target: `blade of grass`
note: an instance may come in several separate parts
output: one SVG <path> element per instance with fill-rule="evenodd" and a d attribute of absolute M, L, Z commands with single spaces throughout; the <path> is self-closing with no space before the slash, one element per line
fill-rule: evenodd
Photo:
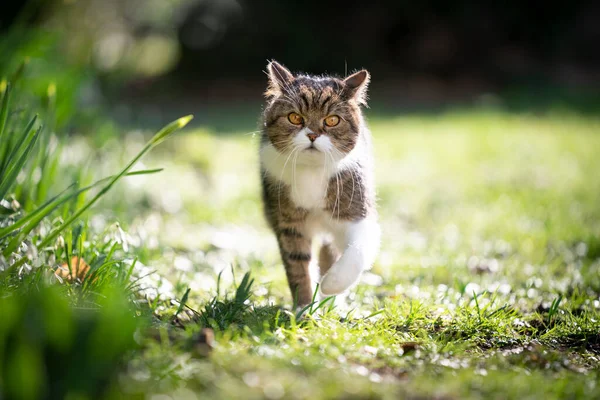
<path fill-rule="evenodd" d="M 328 302 L 335 303 L 331 300 L 335 299 L 335 296 L 329 296 L 319 302 L 315 308 L 311 307 L 310 314 L 311 315 L 324 308 L 324 307 Z M 334 304 L 332 304 L 329 309 L 329 311 L 333 310 L 334 306 Z M 314 305 L 316 302 L 315 300 L 312 304 Z"/>
<path fill-rule="evenodd" d="M 2 139 L 8 116 L 8 110 L 10 98 L 11 88 L 10 82 L 8 82 L 4 91 L 1 108 L 0 109 L 0 143 L 4 143 Z"/>
<path fill-rule="evenodd" d="M 185 308 L 188 297 L 191 289 L 188 287 L 181 300 L 179 303 L 179 306 L 176 312 L 173 317 L 173 320 L 177 317 L 180 312 Z"/>
<path fill-rule="evenodd" d="M 193 118 L 192 114 L 172 122 L 164 127 L 158 132 L 153 137 L 135 157 L 130 162 L 120 173 L 110 179 L 109 183 L 95 196 L 69 218 L 65 220 L 62 224 L 55 228 L 38 244 L 38 248 L 42 249 L 46 247 L 65 229 L 71 224 L 81 215 L 94 204 L 120 179 L 128 173 L 133 166 L 143 155 L 166 139 L 176 131 L 184 127 Z M 3 275 L 9 274 L 13 270 L 17 269 L 27 261 L 27 257 L 23 257 L 16 262 L 4 271 Z"/>
<path fill-rule="evenodd" d="M 500 313 L 509 308 L 509 304 L 506 304 L 486 315 L 487 320 L 495 315 Z"/>
<path fill-rule="evenodd" d="M 482 321 L 482 313 L 479 304 L 477 292 L 473 291 L 473 297 L 476 307 L 478 318 L 479 323 L 483 322 Z"/>
<path fill-rule="evenodd" d="M 2 239 L 12 232 L 20 228 L 28 223 L 47 210 L 49 206 L 59 201 L 70 190 L 75 186 L 75 182 L 68 187 L 39 207 L 34 211 L 20 218 L 12 224 L 0 229 L 0 239 Z"/>
<path fill-rule="evenodd" d="M 184 127 L 193 117 L 190 115 L 174 121 L 160 130 L 128 164 L 122 171 L 113 178 L 110 181 L 105 187 L 101 189 L 99 193 L 59 226 L 50 232 L 40 244 L 39 247 L 45 247 L 55 239 L 61 232 L 78 218 L 94 204 L 107 192 L 111 189 L 113 185 L 125 175 L 143 155 L 160 143 L 165 140 L 176 131 Z"/>
<path fill-rule="evenodd" d="M 127 271 L 125 281 L 129 282 L 132 276 L 136 264 L 138 259 L 136 258 L 134 258 L 134 259 Z"/>
<path fill-rule="evenodd" d="M 31 139 L 34 132 L 35 132 L 34 127 L 36 120 L 37 122 L 38 115 L 36 114 L 30 121 L 27 125 L 20 138 L 16 139 L 18 140 L 14 147 L 9 146 L 10 154 L 6 150 L 5 154 L 9 154 L 2 160 L 2 171 L 4 172 L 10 166 L 12 170 L 11 161 L 21 152 L 21 148 L 25 148 Z"/>
<path fill-rule="evenodd" d="M 250 274 L 248 271 L 244 276 L 239 286 L 237 287 L 235 296 L 234 301 L 237 304 L 242 304 L 251 297 L 251 288 L 253 284 L 254 280 L 250 278 Z"/>
<path fill-rule="evenodd" d="M 547 322 L 548 327 L 552 324 L 553 320 L 557 314 L 559 309 L 559 306 L 563 298 L 562 294 L 555 299 L 553 301 L 548 311 Z"/>
<path fill-rule="evenodd" d="M 55 178 L 58 172 L 60 161 L 60 157 L 56 156 L 51 156 L 51 152 L 56 155 L 61 154 L 62 148 L 60 144 L 58 144 L 56 150 L 50 150 L 50 140 L 49 142 L 50 135 L 45 135 L 44 137 L 45 141 L 41 144 L 42 152 L 42 160 L 40 163 L 41 178 L 36 186 L 35 196 L 32 195 L 32 201 L 36 204 L 41 204 L 47 198 L 49 189 L 54 181 L 55 183 Z"/>
<path fill-rule="evenodd" d="M 2 176 L 2 180 L 0 184 L 0 198 L 4 198 L 6 194 L 16 179 L 19 173 L 23 167 L 27 160 L 31 152 L 39 137 L 42 130 L 42 126 L 41 125 L 29 140 L 23 140 L 22 143 L 27 142 L 27 145 L 17 161 L 11 167 L 7 174 Z M 36 118 L 34 116 L 33 122 Z"/>
<path fill-rule="evenodd" d="M 384 310 L 386 309 L 382 309 L 375 311 L 362 319 L 367 320 L 369 320 L 368 319 L 380 314 L 386 311 Z"/>
<path fill-rule="evenodd" d="M 0 177 L 3 177 L 5 173 L 5 167 L 9 164 L 6 161 L 8 160 L 10 151 L 13 146 L 14 136 L 16 135 L 10 135 L 2 142 L 0 142 Z"/>
<path fill-rule="evenodd" d="M 111 176 L 100 180 L 90 185 L 80 189 L 67 193 L 68 190 L 74 186 L 74 183 L 58 195 L 54 197 L 38 208 L 33 212 L 21 218 L 13 224 L 1 229 L 0 230 L 0 239 L 20 228 L 27 224 L 28 227 L 23 229 L 23 232 L 29 232 L 38 225 L 41 220 L 62 204 L 74 197 L 99 185 L 112 178 Z M 162 171 L 162 167 L 157 169 L 141 170 L 127 173 L 126 176 L 142 175 L 156 173 Z"/>

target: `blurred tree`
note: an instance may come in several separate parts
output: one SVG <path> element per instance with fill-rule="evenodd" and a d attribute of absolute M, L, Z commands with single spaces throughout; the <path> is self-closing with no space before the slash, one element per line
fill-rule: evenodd
<path fill-rule="evenodd" d="M 336 0 L 325 2 L 319 0 L 291 1 L 263 0 L 259 2 L 213 0 L 200 2 L 191 8 L 179 30 L 179 36 L 183 49 L 178 72 L 186 75 L 246 77 L 263 67 L 267 59 L 276 58 L 293 67 L 311 72 L 342 71 L 346 61 L 354 68 L 366 66 L 382 76 L 392 76 L 402 73 L 429 74 L 445 78 L 471 74 L 502 80 L 555 73 L 562 65 L 577 65 L 581 69 L 595 70 L 600 67 L 600 54 L 592 49 L 600 40 L 600 7 L 596 2 L 576 1 L 566 4 L 552 3 L 539 8 L 536 4 L 513 1 L 500 3 L 465 0 L 457 2 L 430 1 L 417 3 L 404 1 L 382 1 L 370 3 Z"/>
<path fill-rule="evenodd" d="M 445 81 L 485 81 L 500 84 L 542 81 L 588 86 L 600 83 L 600 53 L 594 50 L 600 40 L 600 2 L 575 0 L 567 4 L 551 3 L 542 5 L 512 0 L 503 3 L 466 0 L 450 3 L 437 0 L 422 2 L 384 0 L 368 3 L 356 0 L 309 0 L 299 1 L 259 0 L 91 0 L 70 2 L 39 0 L 28 4 L 39 5 L 33 15 L 42 15 L 28 20 L 52 31 L 62 33 L 61 48 L 70 63 L 91 65 L 104 77 L 103 82 L 115 82 L 117 86 L 132 79 L 147 79 L 167 74 L 188 85 L 197 81 L 199 87 L 222 80 L 262 79 L 261 71 L 269 59 L 277 59 L 295 70 L 317 73 L 327 72 L 344 73 L 347 65 L 350 69 L 368 67 L 376 77 L 409 81 L 422 77 Z M 2 17 L 0 28 L 15 15 L 15 7 Z"/>

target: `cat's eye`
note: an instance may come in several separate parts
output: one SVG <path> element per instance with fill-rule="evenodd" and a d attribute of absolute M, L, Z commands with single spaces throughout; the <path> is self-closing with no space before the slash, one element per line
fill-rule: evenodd
<path fill-rule="evenodd" d="M 302 116 L 294 112 L 293 112 L 288 115 L 288 119 L 292 124 L 297 125 L 301 125 L 303 122 L 304 121 Z"/>
<path fill-rule="evenodd" d="M 340 117 L 336 115 L 333 115 L 326 117 L 324 121 L 325 125 L 329 127 L 333 127 L 339 124 L 340 120 Z"/>

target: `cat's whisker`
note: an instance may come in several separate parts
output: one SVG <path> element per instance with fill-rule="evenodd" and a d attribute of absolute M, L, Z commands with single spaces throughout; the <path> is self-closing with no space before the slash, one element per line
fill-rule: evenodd
<path fill-rule="evenodd" d="M 323 191 L 323 195 L 321 199 L 322 200 L 323 200 L 327 197 L 328 193 L 329 185 L 329 176 L 327 176 L 327 172 L 329 171 L 329 159 L 330 158 L 326 157 L 324 158 L 325 162 L 325 168 L 323 169 L 322 180 L 322 181 L 325 185 L 325 190 Z"/>
<path fill-rule="evenodd" d="M 355 169 L 361 166 L 358 161 L 359 160 L 350 160 L 349 162 L 352 167 L 353 168 L 349 168 L 349 171 L 351 175 L 352 181 L 353 186 L 350 201 L 348 206 L 349 208 L 351 207 L 355 189 Z M 360 193 L 361 198 L 363 198 L 363 196 L 362 185 L 357 185 Z M 334 148 L 334 150 L 341 154 L 342 154 L 340 151 Z"/>
<path fill-rule="evenodd" d="M 297 149 L 293 149 L 288 156 L 286 160 L 282 169 L 279 181 L 278 192 L 278 198 L 279 212 L 281 216 L 281 186 L 283 182 L 282 178 L 285 171 L 286 166 L 290 158 L 294 153 Z"/>
<path fill-rule="evenodd" d="M 334 211 L 334 213 L 337 208 L 337 218 L 339 221 L 339 214 L 341 206 L 341 200 L 340 196 L 342 192 L 343 186 L 342 182 L 340 182 L 340 179 L 339 172 L 336 172 L 336 187 L 337 193 Z"/>
<path fill-rule="evenodd" d="M 277 155 L 274 160 L 276 160 L 283 154 L 289 150 L 292 146 L 293 145 L 289 144 L 288 145 L 284 147 L 283 152 L 277 152 Z M 259 150 L 259 155 L 262 155 L 262 152 L 268 149 L 269 147 L 270 146 L 265 146 Z M 267 171 L 265 168 L 263 175 L 262 174 L 263 179 L 267 177 Z"/>
<path fill-rule="evenodd" d="M 297 151 L 295 156 L 292 162 L 293 183 L 292 189 L 295 194 L 297 195 L 298 193 L 296 188 L 297 186 L 296 181 L 297 183 L 296 176 L 296 164 L 298 156 L 300 153 L 300 151 Z"/>
<path fill-rule="evenodd" d="M 280 141 L 274 142 L 272 141 L 271 143 L 273 146 L 277 151 L 277 152 L 281 154 L 283 152 L 287 151 L 288 148 L 289 150 L 289 146 L 287 142 L 285 141 Z M 282 151 L 277 150 L 276 146 L 278 145 L 286 145 Z M 264 146 L 258 150 L 261 153 L 267 150 L 269 146 Z"/>
<path fill-rule="evenodd" d="M 336 186 L 336 196 L 334 200 L 334 204 L 332 209 L 332 213 L 330 217 L 330 221 L 332 221 L 335 213 L 336 207 L 337 205 L 338 209 L 338 220 L 339 218 L 339 198 L 340 194 L 339 177 L 339 172 L 337 171 L 335 172 Z M 335 165 L 335 161 L 332 156 L 331 152 L 327 152 L 326 154 L 330 157 L 333 164 L 334 165 Z"/>
<path fill-rule="evenodd" d="M 343 185 L 344 183 L 343 179 L 341 179 L 339 170 L 337 170 L 336 173 L 336 177 L 338 180 L 340 187 L 340 188 L 337 199 L 337 219 L 339 220 L 341 205 L 341 200 L 340 196 L 343 195 L 344 189 Z"/>
<path fill-rule="evenodd" d="M 353 203 L 353 199 L 355 188 L 355 182 L 354 173 L 354 169 L 350 169 L 349 171 L 352 181 L 352 190 L 349 203 L 347 208 L 349 209 L 352 207 Z"/>

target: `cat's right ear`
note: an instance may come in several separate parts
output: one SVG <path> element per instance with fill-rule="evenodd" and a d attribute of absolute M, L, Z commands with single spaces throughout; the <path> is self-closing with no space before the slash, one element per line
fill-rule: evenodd
<path fill-rule="evenodd" d="M 266 93 L 267 97 L 269 97 L 281 94 L 288 89 L 291 83 L 294 79 L 294 77 L 290 71 L 276 61 L 271 61 L 267 67 L 269 79 L 269 85 L 268 89 Z"/>

